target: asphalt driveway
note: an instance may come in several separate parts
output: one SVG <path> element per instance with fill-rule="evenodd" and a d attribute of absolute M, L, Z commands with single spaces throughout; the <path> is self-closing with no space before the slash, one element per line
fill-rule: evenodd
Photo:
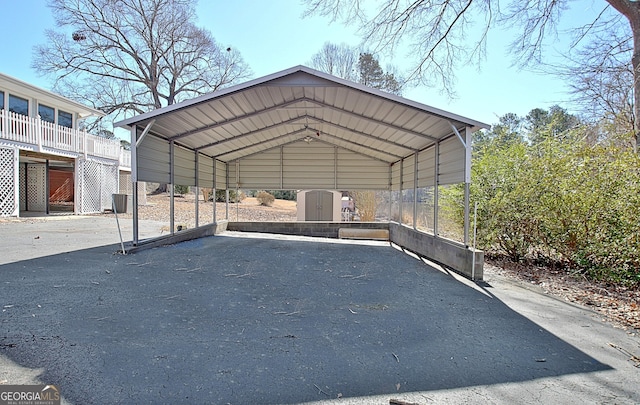
<path fill-rule="evenodd" d="M 0 382 L 7 384 L 43 383 L 56 385 L 67 403 L 139 403 L 282 404 L 334 401 L 352 404 L 389 404 L 392 398 L 415 403 L 640 403 L 640 370 L 629 354 L 640 355 L 639 338 L 601 322 L 596 314 L 494 276 L 476 286 L 384 243 L 351 243 L 305 238 L 229 233 L 121 256 L 106 218 L 98 218 L 93 226 L 101 230 L 107 245 L 91 244 L 73 225 L 87 220 L 71 218 L 66 222 L 44 221 L 31 228 L 25 223 L 0 223 Z M 19 240 L 30 241 L 32 247 L 19 245 Z"/>

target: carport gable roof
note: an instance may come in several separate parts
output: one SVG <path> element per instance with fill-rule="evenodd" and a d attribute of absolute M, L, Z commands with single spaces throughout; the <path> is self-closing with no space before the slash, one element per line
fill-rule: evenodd
<path fill-rule="evenodd" d="M 286 70 L 117 122 L 116 127 L 150 127 L 149 133 L 224 162 L 229 162 L 274 148 L 300 141 L 327 143 L 390 164 L 424 149 L 467 128 L 473 131 L 490 127 L 483 123 L 302 66 L 297 66 Z"/>

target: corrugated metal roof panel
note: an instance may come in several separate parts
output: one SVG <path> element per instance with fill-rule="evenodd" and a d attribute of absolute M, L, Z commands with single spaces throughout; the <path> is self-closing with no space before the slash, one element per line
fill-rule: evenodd
<path fill-rule="evenodd" d="M 426 148 L 454 134 L 453 125 L 457 130 L 487 128 L 485 124 L 397 96 L 331 76 L 302 66 L 298 66 L 284 71 L 118 122 L 116 126 L 146 125 L 154 120 L 150 132 L 162 139 L 172 139 L 178 144 L 209 157 L 216 157 L 223 162 L 230 162 L 284 145 L 296 144 L 307 137 L 328 147 L 333 147 L 389 165 Z M 458 141 L 441 150 L 441 166 L 448 170 L 441 175 L 448 180 L 458 179 L 460 171 L 464 172 L 464 146 Z M 314 161 L 320 171 L 324 163 Z"/>

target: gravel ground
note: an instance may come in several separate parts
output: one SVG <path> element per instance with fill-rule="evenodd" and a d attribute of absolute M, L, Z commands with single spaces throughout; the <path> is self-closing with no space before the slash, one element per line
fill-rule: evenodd
<path fill-rule="evenodd" d="M 297 221 L 296 202 L 277 200 L 272 207 L 261 206 L 254 198 L 247 198 L 238 204 L 230 203 L 228 220 L 233 221 Z M 164 221 L 169 224 L 170 199 L 167 194 L 147 195 L 147 204 L 139 206 L 139 220 L 145 220 Z M 175 224 L 184 224 L 190 228 L 195 227 L 195 196 L 191 194 L 175 197 Z M 213 202 L 204 202 L 201 195 L 198 197 L 199 224 L 204 224 L 212 222 L 213 214 Z M 226 216 L 226 203 L 216 203 L 217 220 L 224 220 Z M 125 216 L 130 217 L 131 213 Z"/>

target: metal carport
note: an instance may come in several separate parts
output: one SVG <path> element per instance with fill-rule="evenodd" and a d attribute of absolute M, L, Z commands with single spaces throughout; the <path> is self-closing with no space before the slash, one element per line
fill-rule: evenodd
<path fill-rule="evenodd" d="M 343 190 L 403 190 L 436 185 L 436 202 L 438 185 L 465 183 L 464 249 L 469 246 L 469 193 L 472 132 L 489 126 L 483 123 L 301 66 L 296 67 L 117 122 L 114 126 L 129 128 L 131 132 L 132 156 L 132 180 L 136 190 L 138 181 L 143 181 L 222 189 L 294 189 L 321 188 Z M 133 244 L 138 245 L 137 192 L 134 190 L 134 227 Z M 173 208 L 170 220 L 170 231 L 174 232 Z"/>

